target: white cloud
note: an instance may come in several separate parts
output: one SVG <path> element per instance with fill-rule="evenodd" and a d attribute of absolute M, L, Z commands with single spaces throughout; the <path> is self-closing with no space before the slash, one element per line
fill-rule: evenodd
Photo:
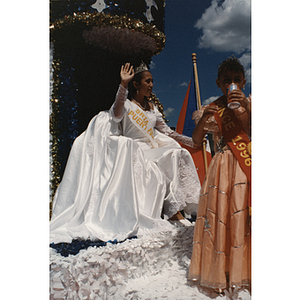
<path fill-rule="evenodd" d="M 164 109 L 164 113 L 166 117 L 173 115 L 175 111 L 175 109 L 171 107 L 168 107 L 165 111 Z"/>
<path fill-rule="evenodd" d="M 204 106 L 207 105 L 211 103 L 220 97 L 221 96 L 212 96 L 202 102 L 203 107 Z"/>
<path fill-rule="evenodd" d="M 187 88 L 188 84 L 187 82 L 183 82 L 178 86 L 186 86 Z"/>
<path fill-rule="evenodd" d="M 239 58 L 239 60 L 244 67 L 245 72 L 246 84 L 251 82 L 251 70 L 250 65 L 251 61 L 251 57 L 250 53 L 246 53 L 242 55 L 243 56 Z"/>
<path fill-rule="evenodd" d="M 152 61 L 151 61 L 149 66 L 150 70 L 156 69 L 155 68 L 156 66 L 154 62 Z"/>
<path fill-rule="evenodd" d="M 229 51 L 239 54 L 245 51 L 250 52 L 250 17 L 251 11 L 250 4 L 250 0 L 227 0 L 223 1 L 217 0 L 212 0 L 211 6 L 203 13 L 200 19 L 196 22 L 195 27 L 203 31 L 199 39 L 199 47 L 210 49 L 220 52 Z"/>

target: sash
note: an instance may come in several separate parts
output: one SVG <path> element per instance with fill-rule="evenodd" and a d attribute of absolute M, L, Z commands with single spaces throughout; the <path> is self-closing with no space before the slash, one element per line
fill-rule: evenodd
<path fill-rule="evenodd" d="M 247 135 L 244 131 L 241 125 L 236 117 L 232 109 L 227 108 L 226 101 L 225 104 L 223 100 L 224 95 L 209 105 L 216 105 L 219 107 L 218 111 L 214 115 L 216 121 L 223 135 L 225 140 L 238 161 L 241 168 L 245 174 L 249 183 L 251 183 L 251 143 Z M 249 208 L 251 208 L 251 195 L 249 194 Z M 248 190 L 251 191 L 251 185 Z"/>
<path fill-rule="evenodd" d="M 148 138 L 154 148 L 158 148 L 158 144 L 155 142 L 154 137 L 154 131 L 152 127 L 148 127 L 149 120 L 143 110 L 138 107 L 135 109 L 130 109 L 129 113 L 128 111 L 128 116 L 132 123 Z"/>

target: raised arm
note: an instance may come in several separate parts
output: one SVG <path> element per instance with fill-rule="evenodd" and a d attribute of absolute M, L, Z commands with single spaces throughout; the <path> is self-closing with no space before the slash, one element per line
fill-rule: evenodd
<path fill-rule="evenodd" d="M 243 129 L 247 134 L 250 138 L 251 134 L 251 96 L 245 99 L 247 100 L 244 102 L 248 102 L 245 106 L 241 105 L 238 109 L 234 109 L 233 111 L 240 124 L 242 125 Z"/>
<path fill-rule="evenodd" d="M 122 65 L 120 73 L 121 81 L 121 85 L 125 88 L 127 89 L 128 84 L 133 78 L 134 77 L 134 73 L 133 66 L 130 66 L 130 63 L 126 63 L 125 66 Z"/>
<path fill-rule="evenodd" d="M 115 101 L 113 105 L 113 113 L 116 118 L 118 118 L 122 117 L 123 113 L 124 104 L 126 100 L 128 93 L 127 89 L 128 85 L 128 84 L 132 79 L 134 77 L 134 73 L 133 66 L 129 65 L 131 64 L 127 63 L 124 65 L 126 66 L 122 65 L 120 73 L 121 81 L 116 97 Z"/>
<path fill-rule="evenodd" d="M 200 112 L 200 111 L 197 111 L 194 117 L 196 120 L 195 119 L 196 126 L 193 132 L 192 138 L 195 145 L 201 145 L 204 138 L 208 130 L 204 129 L 207 121 L 213 114 L 217 112 L 218 108 L 216 105 L 209 105 L 211 106 L 206 106 L 200 109 L 204 111 L 203 112 L 201 111 L 201 117 L 197 118 L 197 113 Z"/>

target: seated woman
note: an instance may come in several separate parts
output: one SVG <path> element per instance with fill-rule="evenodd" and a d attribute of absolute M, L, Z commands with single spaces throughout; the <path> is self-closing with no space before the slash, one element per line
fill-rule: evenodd
<path fill-rule="evenodd" d="M 184 210 L 189 214 L 196 212 L 198 200 L 200 193 L 200 182 L 191 156 L 188 151 L 182 148 L 178 142 L 188 145 L 193 146 L 192 139 L 174 132 L 166 124 L 157 108 L 146 98 L 151 96 L 153 84 L 152 76 L 143 63 L 135 72 L 128 62 L 120 69 L 121 82 L 114 103 L 109 111 L 101 112 L 91 120 L 86 131 L 75 140 L 70 153 L 62 181 L 56 192 L 53 203 L 52 217 L 50 225 L 50 243 L 69 242 L 76 238 L 107 241 L 115 239 L 122 240 L 135 235 L 140 236 L 152 230 L 170 230 L 173 226 L 166 220 L 171 219 L 183 219 L 179 211 Z M 131 100 L 127 100 L 128 92 L 127 87 L 130 82 Z"/>

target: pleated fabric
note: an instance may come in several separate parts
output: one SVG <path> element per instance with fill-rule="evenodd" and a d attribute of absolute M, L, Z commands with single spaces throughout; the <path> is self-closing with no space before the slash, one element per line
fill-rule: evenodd
<path fill-rule="evenodd" d="M 197 212 L 197 218 L 194 231 L 193 250 L 189 272 L 188 279 L 194 281 L 199 281 L 201 285 L 213 288 L 219 288 L 224 289 L 232 285 L 239 287 L 245 287 L 250 285 L 251 281 L 251 239 L 248 201 L 249 193 L 249 187 L 246 176 L 241 169 L 238 162 L 230 149 L 225 151 L 216 153 L 211 162 L 202 187 Z"/>

